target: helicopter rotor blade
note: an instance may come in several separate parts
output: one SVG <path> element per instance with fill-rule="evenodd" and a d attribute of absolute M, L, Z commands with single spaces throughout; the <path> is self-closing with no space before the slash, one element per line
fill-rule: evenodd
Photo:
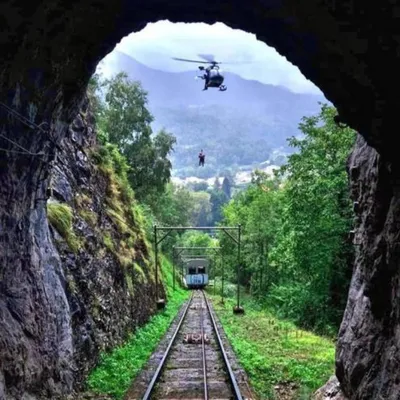
<path fill-rule="evenodd" d="M 229 64 L 236 65 L 245 64 L 249 64 L 253 62 L 251 61 L 240 61 L 234 62 L 236 61 L 228 62 L 220 62 L 216 61 L 214 55 L 210 54 L 198 54 L 199 57 L 205 60 L 209 61 L 210 64 L 216 64 L 214 65 L 221 64 L 225 64 L 223 65 Z"/>
<path fill-rule="evenodd" d="M 209 63 L 205 61 L 193 60 L 180 58 L 172 57 L 172 59 L 179 61 L 189 62 L 198 63 L 202 63 L 207 64 Z"/>
<path fill-rule="evenodd" d="M 209 62 L 209 63 L 213 63 L 218 64 L 218 63 L 215 59 L 214 55 L 208 54 L 198 54 L 199 57 Z"/>
<path fill-rule="evenodd" d="M 248 61 L 243 61 L 241 62 L 224 62 L 224 64 L 237 65 L 246 64 L 250 64 L 254 62 Z"/>
<path fill-rule="evenodd" d="M 250 61 L 246 61 L 238 62 L 232 61 L 234 62 L 214 62 L 217 64 L 231 65 L 235 65 L 250 64 L 254 62 Z"/>
<path fill-rule="evenodd" d="M 226 64 L 233 65 L 250 64 L 254 62 L 252 61 L 244 61 L 234 62 L 236 61 L 230 62 L 216 62 L 213 55 L 203 54 L 199 54 L 197 55 L 207 61 L 205 61 L 188 59 L 173 57 L 171 58 L 178 61 L 207 64 L 217 65 L 221 64 L 228 65 Z"/>

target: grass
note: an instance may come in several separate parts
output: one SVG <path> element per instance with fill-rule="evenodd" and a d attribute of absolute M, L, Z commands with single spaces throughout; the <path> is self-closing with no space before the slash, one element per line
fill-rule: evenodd
<path fill-rule="evenodd" d="M 51 225 L 57 230 L 60 235 L 66 242 L 72 251 L 76 253 L 82 245 L 81 241 L 76 235 L 73 230 L 73 215 L 72 208 L 66 204 L 62 203 L 47 203 L 47 213 L 48 219 Z"/>
<path fill-rule="evenodd" d="M 219 301 L 219 296 L 210 296 L 214 298 L 215 309 L 223 325 L 224 329 L 239 360 L 248 375 L 252 386 L 259 398 L 264 399 L 280 399 L 279 395 L 275 394 L 274 387 L 289 388 L 293 397 L 284 397 L 284 399 L 292 398 L 293 400 L 310 399 L 313 392 L 325 383 L 334 372 L 334 365 L 335 347 L 332 339 L 320 337 L 310 332 L 298 329 L 293 323 L 277 319 L 273 314 L 259 306 L 248 298 L 243 299 L 242 305 L 245 309 L 245 315 L 234 315 L 231 310 L 235 304 L 235 299 L 226 299 L 223 306 Z"/>
<path fill-rule="evenodd" d="M 84 210 L 80 209 L 79 211 L 79 215 L 93 228 L 95 228 L 97 225 L 98 217 L 96 213 L 92 211 L 88 210 Z"/>
<path fill-rule="evenodd" d="M 98 395 L 109 395 L 115 399 L 122 399 L 132 381 L 141 370 L 167 330 L 183 302 L 188 298 L 189 292 L 177 286 L 175 291 L 172 290 L 172 267 L 165 258 L 162 263 L 163 273 L 163 281 L 167 283 L 168 301 L 166 308 L 162 311 L 152 317 L 146 325 L 138 329 L 133 333 L 125 344 L 115 349 L 110 353 L 102 355 L 100 362 L 90 375 L 87 381 L 88 387 L 92 392 Z"/>

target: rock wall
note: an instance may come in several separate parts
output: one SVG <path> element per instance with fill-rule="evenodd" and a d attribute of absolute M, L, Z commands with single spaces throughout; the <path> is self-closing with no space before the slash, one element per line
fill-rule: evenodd
<path fill-rule="evenodd" d="M 47 207 L 69 204 L 74 214 L 72 229 L 78 243 L 78 250 L 69 244 L 70 240 L 61 237 L 57 229 L 57 222 L 52 229 L 53 237 L 60 255 L 62 268 L 66 279 L 66 294 L 70 309 L 72 332 L 73 358 L 75 370 L 75 383 L 79 384 L 86 373 L 97 362 L 100 351 L 109 350 L 124 341 L 132 330 L 146 322 L 155 311 L 154 264 L 143 226 L 143 218 L 137 208 L 137 203 L 112 166 L 104 161 L 105 155 L 97 152 L 99 148 L 96 142 L 93 117 L 90 113 L 88 102 L 85 101 L 78 115 L 69 128 L 68 135 L 62 140 L 59 153 L 50 180 L 50 196 Z"/>
<path fill-rule="evenodd" d="M 312 396 L 312 400 L 350 400 L 344 396 L 339 382 L 336 376 L 332 376 L 325 385 L 317 390 Z"/>
<path fill-rule="evenodd" d="M 339 334 L 336 359 L 337 375 L 346 394 L 353 400 L 373 399 L 397 400 L 400 392 L 400 309 L 399 298 L 400 268 L 400 169 L 398 163 L 387 162 L 372 148 L 368 146 L 363 138 L 359 137 L 349 162 L 349 172 L 351 183 L 351 194 L 355 204 L 355 210 L 357 215 L 354 242 L 356 249 L 356 258 L 347 306 Z"/>
<path fill-rule="evenodd" d="M 50 228 L 33 234 L 54 271 L 44 265 L 41 271 L 45 276 L 43 288 L 30 287 L 33 300 L 37 295 L 36 290 L 41 290 L 55 302 L 63 304 L 64 309 L 59 309 L 57 314 L 43 316 L 43 332 L 25 329 L 25 336 L 12 334 L 13 326 L 9 325 L 9 336 L 1 336 L 0 358 L 4 376 L 0 381 L 0 399 L 20 399 L 29 392 L 29 399 L 62 398 L 74 388 L 78 389 L 90 368 L 94 366 L 101 351 L 107 350 L 121 343 L 134 328 L 144 323 L 155 310 L 154 291 L 154 275 L 140 215 L 135 209 L 134 199 L 129 199 L 129 193 L 125 194 L 116 174 L 96 153 L 97 147 L 92 117 L 85 99 L 80 112 L 68 129 L 68 133 L 60 143 L 51 174 L 47 205 Z M 32 309 L 25 309 L 23 314 L 18 313 L 18 296 L 7 305 L 15 323 L 33 324 L 35 303 L 31 303 Z M 21 286 L 16 275 L 14 290 L 21 292 L 29 288 L 25 285 Z M 6 322 L 4 310 L 0 308 L 2 325 Z M 43 353 L 43 343 L 49 343 L 46 347 L 48 354 Z"/>

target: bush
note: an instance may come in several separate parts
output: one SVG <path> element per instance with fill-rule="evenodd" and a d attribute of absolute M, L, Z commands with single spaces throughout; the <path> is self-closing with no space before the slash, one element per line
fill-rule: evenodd
<path fill-rule="evenodd" d="M 48 219 L 50 223 L 57 231 L 60 235 L 67 243 L 70 248 L 73 252 L 77 252 L 82 244 L 78 237 L 75 234 L 72 229 L 73 215 L 71 207 L 66 204 L 60 203 L 49 203 L 47 206 L 47 213 Z"/>

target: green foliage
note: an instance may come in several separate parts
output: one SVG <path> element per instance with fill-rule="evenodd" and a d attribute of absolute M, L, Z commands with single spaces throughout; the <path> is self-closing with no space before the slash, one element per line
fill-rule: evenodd
<path fill-rule="evenodd" d="M 114 245 L 113 240 L 110 233 L 109 232 L 105 232 L 103 235 L 103 242 L 107 249 L 113 252 L 115 249 Z"/>
<path fill-rule="evenodd" d="M 251 384 L 259 398 L 273 400 L 277 398 L 274 393 L 274 388 L 277 384 L 285 390 L 286 398 L 308 399 L 310 394 L 325 383 L 334 372 L 334 365 L 335 347 L 332 341 L 299 329 L 290 322 L 276 318 L 268 311 L 263 309 L 256 303 L 246 298 L 241 302 L 245 309 L 245 314 L 239 317 L 232 314 L 232 308 L 235 304 L 235 299 L 227 299 L 224 305 L 214 300 L 214 307 L 227 335 L 239 360 L 249 377 Z M 297 388 L 293 390 L 287 383 L 292 383 Z"/>
<path fill-rule="evenodd" d="M 192 224 L 197 227 L 202 226 L 209 226 L 211 223 L 211 211 L 210 194 L 206 192 L 202 191 L 192 193 L 193 204 L 192 217 Z"/>
<path fill-rule="evenodd" d="M 106 394 L 115 399 L 122 399 L 126 391 L 135 377 L 143 367 L 165 333 L 182 304 L 188 298 L 188 292 L 178 287 L 174 292 L 172 289 L 172 267 L 168 261 L 164 259 L 162 265 L 163 272 L 169 295 L 169 299 L 165 309 L 152 317 L 146 325 L 137 329 L 123 345 L 111 351 L 110 353 L 102 354 L 99 364 L 91 373 L 87 381 L 88 388 L 94 393 L 98 395 L 102 395 Z"/>
<path fill-rule="evenodd" d="M 166 191 L 159 199 L 155 207 L 155 214 L 157 219 L 170 226 L 181 226 L 190 225 L 190 221 L 193 204 L 193 200 L 189 191 L 183 187 L 179 187 L 169 183 L 166 187 Z"/>
<path fill-rule="evenodd" d="M 146 282 L 147 279 L 145 274 L 142 268 L 136 263 L 134 263 L 134 270 L 138 275 L 140 282 L 142 283 Z"/>
<path fill-rule="evenodd" d="M 50 224 L 54 227 L 67 243 L 70 248 L 73 252 L 77 252 L 82 245 L 82 241 L 77 237 L 73 230 L 72 221 L 73 223 L 73 217 L 72 208 L 66 204 L 60 203 L 47 203 L 47 214 Z"/>
<path fill-rule="evenodd" d="M 228 177 L 225 177 L 223 180 L 222 186 L 222 190 L 224 193 L 227 199 L 229 199 L 231 198 L 232 182 Z"/>
<path fill-rule="evenodd" d="M 97 214 L 89 210 L 79 210 L 79 214 L 92 228 L 96 227 L 97 223 L 97 218 L 98 220 Z"/>
<path fill-rule="evenodd" d="M 203 192 L 207 191 L 208 187 L 209 187 L 208 183 L 203 181 L 204 182 L 196 182 L 188 184 L 187 187 L 194 191 L 195 192 Z"/>
<path fill-rule="evenodd" d="M 192 213 L 194 201 L 191 195 L 191 192 L 184 188 L 176 186 L 171 183 L 166 185 L 166 190 L 158 199 L 157 203 L 155 203 L 153 207 L 155 219 L 159 225 L 170 226 L 189 226 L 192 222 Z M 176 243 L 181 233 L 175 232 L 170 232 L 169 236 L 163 241 L 161 248 L 172 256 L 171 249 Z"/>
<path fill-rule="evenodd" d="M 103 144 L 110 143 L 114 144 L 126 161 L 125 168 L 131 186 L 134 190 L 137 199 L 152 204 L 157 201 L 157 197 L 164 192 L 165 185 L 170 179 L 172 166 L 168 157 L 176 142 L 175 137 L 162 129 L 154 138 L 151 125 L 154 119 L 147 107 L 147 92 L 143 90 L 140 82 L 131 81 L 126 73 L 122 72 L 102 82 L 98 76 L 93 77 L 89 86 L 89 96 L 94 104 L 99 138 Z M 98 92 L 104 90 L 104 102 Z"/>
<path fill-rule="evenodd" d="M 219 223 L 223 217 L 222 213 L 223 205 L 227 203 L 229 199 L 222 189 L 220 189 L 218 185 L 212 189 L 210 196 L 211 212 L 211 218 L 210 225 L 213 226 Z"/>
<path fill-rule="evenodd" d="M 106 89 L 105 98 L 105 108 L 99 120 L 99 126 L 107 133 L 109 142 L 116 144 L 123 153 L 131 141 L 143 136 L 148 136 L 151 132 L 150 124 L 154 119 L 147 108 L 147 92 L 143 90 L 140 82 L 130 81 L 126 73 L 121 72 L 110 79 L 104 80 L 103 85 Z"/>
<path fill-rule="evenodd" d="M 245 191 L 238 194 L 224 209 L 224 223 L 230 225 L 239 223 L 243 225 L 242 278 L 241 283 L 249 287 L 253 294 L 264 298 L 282 314 L 307 327 L 311 327 L 324 332 L 332 331 L 332 326 L 337 328 L 341 320 L 351 273 L 349 266 L 352 256 L 352 246 L 347 240 L 347 232 L 351 229 L 352 217 L 345 164 L 355 139 L 354 131 L 337 127 L 332 118 L 337 114 L 334 108 L 323 105 L 319 116 L 303 118 L 300 128 L 305 137 L 301 139 L 291 138 L 289 143 L 298 150 L 272 179 L 257 171 L 253 176 L 252 182 Z M 232 253 L 232 245 L 221 236 L 221 243 Z M 233 257 L 227 259 L 233 270 L 236 264 Z"/>
<path fill-rule="evenodd" d="M 216 246 L 216 243 L 214 239 L 212 239 L 210 235 L 206 233 L 197 231 L 187 231 L 181 236 L 179 245 L 183 247 L 212 247 Z"/>
<path fill-rule="evenodd" d="M 242 264 L 241 283 L 249 287 L 254 295 L 261 295 L 267 290 L 274 278 L 273 272 L 267 265 L 267 258 L 270 251 L 276 243 L 276 237 L 281 224 L 282 193 L 279 189 L 279 182 L 260 172 L 256 172 L 253 176 L 253 183 L 244 192 L 239 192 L 235 197 L 224 209 L 225 221 L 227 225 L 242 224 Z M 236 245 L 222 233 L 219 237 L 229 264 L 236 267 Z"/>

